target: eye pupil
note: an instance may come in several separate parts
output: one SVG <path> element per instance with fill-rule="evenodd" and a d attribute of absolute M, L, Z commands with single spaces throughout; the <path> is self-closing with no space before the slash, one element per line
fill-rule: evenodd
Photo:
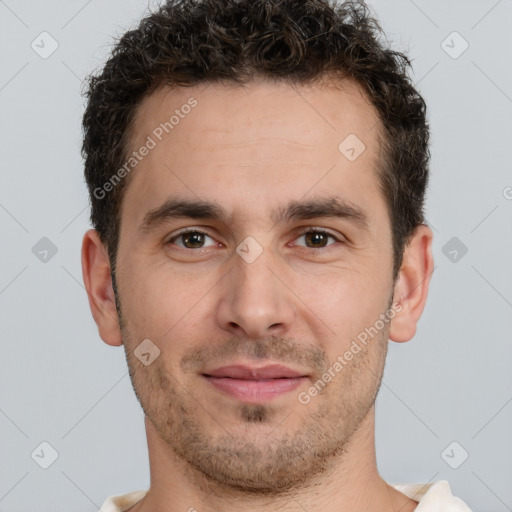
<path fill-rule="evenodd" d="M 191 232 L 183 235 L 183 241 L 185 246 L 189 248 L 194 248 L 201 247 L 204 243 L 204 236 L 202 233 L 196 232 Z"/>
<path fill-rule="evenodd" d="M 309 241 L 313 243 L 315 247 L 318 247 L 318 244 L 320 244 L 320 247 L 325 247 L 327 242 L 328 236 L 327 234 L 320 232 L 309 232 L 305 234 L 305 237 L 306 241 Z"/>

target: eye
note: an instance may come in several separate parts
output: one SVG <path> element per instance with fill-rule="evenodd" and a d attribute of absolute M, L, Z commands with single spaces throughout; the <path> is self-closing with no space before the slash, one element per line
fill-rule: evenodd
<path fill-rule="evenodd" d="M 216 245 L 216 242 L 204 232 L 196 230 L 187 230 L 175 236 L 168 240 L 167 244 L 172 244 L 176 245 L 185 249 L 200 249 L 205 247 L 212 246 Z M 209 239 L 213 242 L 205 246 L 206 239 Z M 182 243 L 176 243 L 176 241 L 180 241 Z"/>
<path fill-rule="evenodd" d="M 206 233 L 202 231 L 194 229 L 189 229 L 178 234 L 169 239 L 165 244 L 176 245 L 185 249 L 201 249 L 217 245 L 216 241 Z M 303 239 L 304 243 L 298 243 L 297 245 L 313 249 L 322 249 L 341 241 L 336 236 L 322 229 L 317 228 L 313 229 L 309 228 L 301 233 L 297 240 Z M 209 238 L 210 243 L 206 242 Z M 329 243 L 330 238 L 333 242 Z"/>
<path fill-rule="evenodd" d="M 321 229 L 308 229 L 307 231 L 303 231 L 297 240 L 304 239 L 304 246 L 310 248 L 317 249 L 321 249 L 333 244 L 328 244 L 328 240 L 329 238 L 337 242 L 341 241 L 333 235 L 326 231 Z M 302 245 L 301 243 L 296 245 Z"/>

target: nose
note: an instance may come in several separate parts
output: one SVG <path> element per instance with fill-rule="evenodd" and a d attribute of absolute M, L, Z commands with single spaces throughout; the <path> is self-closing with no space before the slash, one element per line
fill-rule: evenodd
<path fill-rule="evenodd" d="M 233 255 L 233 266 L 223 282 L 223 287 L 217 307 L 217 321 L 220 327 L 234 335 L 247 337 L 255 339 L 272 335 L 276 336 L 285 334 L 291 327 L 295 313 L 292 294 L 285 284 L 284 276 L 280 277 L 279 267 L 273 259 L 269 251 L 265 251 L 254 261 L 249 263 L 237 254 Z"/>

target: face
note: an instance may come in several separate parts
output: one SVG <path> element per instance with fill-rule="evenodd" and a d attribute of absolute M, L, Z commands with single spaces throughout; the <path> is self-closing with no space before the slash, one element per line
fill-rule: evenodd
<path fill-rule="evenodd" d="M 131 151 L 155 142 L 133 171 L 123 199 L 116 277 L 118 305 L 122 315 L 122 337 L 134 387 L 152 428 L 175 454 L 218 485 L 254 492 L 282 492 L 327 469 L 344 451 L 373 408 L 384 366 L 393 291 L 391 226 L 376 174 L 380 160 L 377 134 L 379 125 L 376 112 L 355 84 L 347 81 L 335 88 L 326 84 L 296 87 L 259 81 L 240 88 L 217 85 L 158 90 L 140 105 L 132 130 Z M 161 127 L 176 110 L 176 116 L 167 132 Z"/>

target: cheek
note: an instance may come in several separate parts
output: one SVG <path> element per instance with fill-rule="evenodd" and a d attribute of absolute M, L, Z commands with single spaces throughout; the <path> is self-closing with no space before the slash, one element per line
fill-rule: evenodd
<path fill-rule="evenodd" d="M 126 317 L 127 321 L 140 335 L 164 341 L 179 332 L 181 338 L 191 325 L 198 325 L 198 317 L 205 314 L 204 309 L 209 301 L 203 300 L 206 290 L 210 290 L 215 284 L 214 276 L 210 276 L 179 272 L 167 264 L 153 268 L 149 266 L 127 267 L 131 269 L 125 273 L 127 277 L 121 298 L 123 313 Z"/>
<path fill-rule="evenodd" d="M 373 325 L 375 321 L 386 308 L 391 291 L 381 275 L 380 280 L 366 269 L 366 272 L 346 271 L 306 277 L 301 280 L 302 289 L 299 296 L 304 298 L 304 303 L 329 327 L 332 343 L 339 347 L 344 345 L 368 326 Z"/>

